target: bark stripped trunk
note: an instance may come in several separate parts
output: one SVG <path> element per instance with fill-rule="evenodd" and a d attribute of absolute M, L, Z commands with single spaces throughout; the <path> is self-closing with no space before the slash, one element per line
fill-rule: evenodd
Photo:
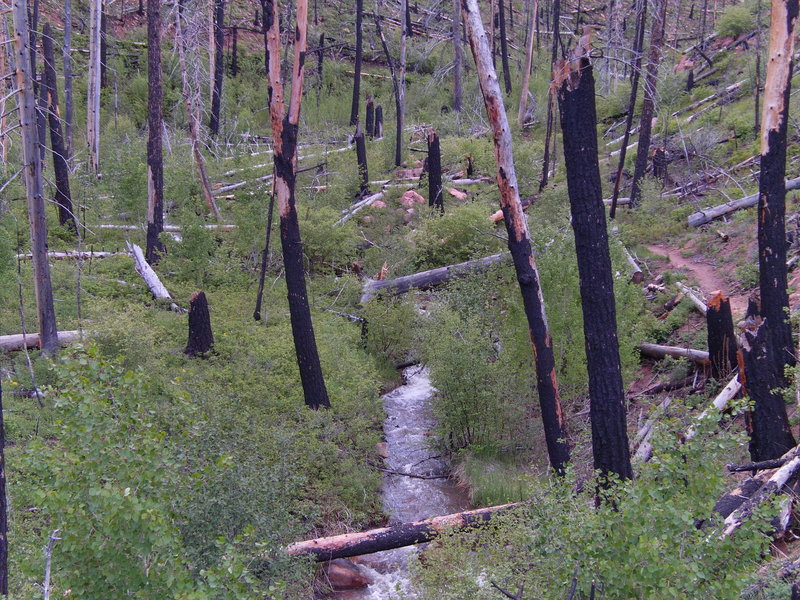
<path fill-rule="evenodd" d="M 732 371 L 737 368 L 737 353 L 738 349 L 734 329 L 730 301 L 721 291 L 716 291 L 708 303 L 706 315 L 709 355 L 711 366 L 711 377 L 719 381 L 727 378 Z"/>
<path fill-rule="evenodd" d="M 523 79 L 520 96 L 518 116 L 518 123 L 520 128 L 524 127 L 525 118 L 527 114 L 527 104 L 530 93 L 529 89 L 534 47 L 534 31 L 537 20 L 536 17 L 538 13 L 538 0 L 533 0 L 532 17 L 530 21 L 527 33 L 527 40 L 525 66 L 523 74 Z"/>
<path fill-rule="evenodd" d="M 625 156 L 628 152 L 628 140 L 631 134 L 631 127 L 633 123 L 633 114 L 636 110 L 636 96 L 639 92 L 639 78 L 642 68 L 642 51 L 644 47 L 644 27 L 647 20 L 647 0 L 636 0 L 636 29 L 633 35 L 633 76 L 631 80 L 631 94 L 628 103 L 628 113 L 625 117 L 625 131 L 622 137 L 622 145 L 619 152 L 619 162 L 617 166 L 617 174 L 614 180 L 614 191 L 611 197 L 611 209 L 608 214 L 609 218 L 613 219 L 617 212 L 617 200 L 619 196 L 619 188 L 622 181 L 622 171 L 625 167 Z"/>
<path fill-rule="evenodd" d="M 100 31 L 100 88 L 103 89 L 107 87 L 107 17 L 105 7 L 105 2 L 101 2 Z"/>
<path fill-rule="evenodd" d="M 562 59 L 556 69 L 553 86 L 558 99 L 571 212 L 571 222 L 574 229 L 582 305 L 587 366 L 588 370 L 594 468 L 605 476 L 615 474 L 621 479 L 633 478 L 626 426 L 626 410 L 619 352 L 613 279 L 598 159 L 596 132 L 595 84 L 589 57 L 591 38 L 588 27 L 569 60 Z"/>
<path fill-rule="evenodd" d="M 359 122 L 356 123 L 356 132 L 354 138 L 357 160 L 357 165 L 359 176 L 360 188 L 359 195 L 363 197 L 369 194 L 369 180 L 367 160 L 365 137 L 364 133 Z"/>
<path fill-rule="evenodd" d="M 325 33 L 320 33 L 319 44 L 316 52 L 317 58 L 317 109 L 320 106 L 321 92 L 324 80 L 323 73 L 324 48 L 325 38 Z"/>
<path fill-rule="evenodd" d="M 192 293 L 190 301 L 190 307 L 188 315 L 188 325 L 189 329 L 187 346 L 184 350 L 184 354 L 193 357 L 204 357 L 213 347 L 214 341 L 207 299 L 203 291 Z"/>
<path fill-rule="evenodd" d="M 179 66 L 181 77 L 181 91 L 187 115 L 192 153 L 200 182 L 203 196 L 209 209 L 217 219 L 222 218 L 215 201 L 205 167 L 205 162 L 200 149 L 200 118 L 198 112 L 192 100 L 192 92 L 189 81 L 185 54 L 186 44 L 182 30 L 183 6 L 183 0 L 179 0 L 177 12 L 176 10 L 175 31 L 175 44 L 178 50 Z"/>
<path fill-rule="evenodd" d="M 0 594 L 8 596 L 8 512 L 6 488 L 5 450 L 5 439 L 3 409 L 2 394 L 2 384 L 0 381 Z"/>
<path fill-rule="evenodd" d="M 428 166 L 429 200 L 429 206 L 438 208 L 443 215 L 444 212 L 442 186 L 441 157 L 439 137 L 435 130 L 431 129 L 427 132 Z"/>
<path fill-rule="evenodd" d="M 551 87 L 548 94 L 548 103 L 544 149 L 542 172 L 540 179 L 539 188 L 540 193 L 546 186 L 549 179 L 550 155 L 550 144 L 552 135 L 554 120 L 553 108 L 554 104 L 553 95 L 553 88 Z M 560 0 L 553 0 L 553 27 L 551 53 L 551 74 L 555 68 L 557 56 L 560 33 Z"/>
<path fill-rule="evenodd" d="M 65 109 L 64 114 L 66 138 L 65 142 L 66 150 L 66 159 L 68 160 L 72 157 L 73 139 L 73 93 L 71 63 L 71 59 L 70 55 L 71 49 L 72 21 L 72 0 L 64 0 L 64 26 L 63 45 L 62 52 L 64 69 L 64 81 Z"/>
<path fill-rule="evenodd" d="M 267 34 L 269 46 L 269 64 L 270 110 L 274 143 L 275 185 L 278 203 L 282 244 L 292 330 L 306 405 L 313 409 L 330 406 L 317 350 L 306 289 L 303 261 L 303 252 L 296 209 L 295 190 L 297 155 L 297 137 L 303 86 L 308 10 L 308 0 L 298 0 L 296 12 L 296 29 L 292 75 L 291 96 L 287 114 L 285 108 L 283 82 L 281 78 L 280 48 L 281 44 L 278 19 L 272 18 Z M 278 0 L 273 0 L 273 16 L 278 14 Z"/>
<path fill-rule="evenodd" d="M 562 473 L 569 458 L 566 429 L 560 404 L 552 345 L 537 268 L 531 249 L 528 229 L 520 200 L 513 159 L 511 135 L 498 81 L 492 61 L 491 50 L 482 22 L 477 0 L 461 0 L 462 12 L 470 45 L 476 65 L 489 121 L 492 128 L 497 170 L 496 178 L 500 193 L 500 200 L 508 235 L 508 246 L 512 256 L 523 300 L 535 358 L 537 377 L 537 385 L 550 464 L 557 472 Z"/>
<path fill-rule="evenodd" d="M 224 39 L 224 0 L 215 0 L 213 25 L 214 43 L 213 85 L 212 90 L 210 122 L 209 129 L 211 136 L 218 136 L 220 125 L 221 99 L 224 73 L 223 55 Z"/>
<path fill-rule="evenodd" d="M 233 25 L 232 32 L 231 63 L 231 76 L 235 78 L 238 74 L 239 70 L 238 63 L 238 27 Z"/>
<path fill-rule="evenodd" d="M 644 98 L 639 129 L 639 135 L 637 149 L 637 154 L 630 198 L 630 208 L 636 207 L 641 199 L 641 183 L 645 175 L 649 151 L 655 103 L 655 95 L 664 36 L 666 16 L 667 0 L 656 0 L 656 7 L 651 25 L 651 37 L 644 88 Z"/>
<path fill-rule="evenodd" d="M 463 63 L 463 50 L 461 36 L 460 0 L 453 0 L 454 7 L 452 18 L 452 38 L 454 54 L 453 73 L 453 112 L 461 112 L 463 100 L 463 83 L 462 79 Z"/>
<path fill-rule="evenodd" d="M 91 168 L 97 174 L 99 170 L 100 100 L 100 38 L 101 0 L 91 0 L 90 9 L 89 56 L 87 97 L 87 114 L 86 137 Z"/>
<path fill-rule="evenodd" d="M 353 90 L 350 119 L 349 126 L 355 126 L 359 119 L 361 73 L 363 36 L 362 30 L 363 16 L 363 0 L 356 0 L 356 14 L 355 29 L 356 39 L 354 69 Z"/>
<path fill-rule="evenodd" d="M 785 383 L 782 370 L 778 372 L 775 368 L 766 320 L 756 314 L 747 320 L 748 324 L 741 337 L 741 341 L 746 377 L 746 391 L 754 405 L 751 412 L 746 413 L 746 427 L 751 437 L 749 447 L 751 458 L 754 462 L 778 458 L 797 444 L 791 432 L 781 388 Z"/>
<path fill-rule="evenodd" d="M 0 160 L 3 165 L 7 164 L 8 138 L 6 133 L 7 127 L 7 119 L 6 102 L 8 94 L 13 91 L 11 82 L 5 77 L 0 84 Z M 6 63 L 6 49 L 11 40 L 5 28 L 6 22 L 4 18 L 0 20 L 0 73 L 4 74 L 8 72 L 8 67 Z"/>
<path fill-rule="evenodd" d="M 397 136 L 395 142 L 395 166 L 400 166 L 402 162 L 403 134 L 404 123 L 405 89 L 406 37 L 404 28 L 401 32 L 400 61 L 397 67 L 393 60 L 384 34 L 380 24 L 380 16 L 375 14 L 376 31 L 379 35 L 389 68 L 392 79 L 396 108 L 396 122 Z M 407 0 L 401 0 L 401 13 L 407 10 Z M 380 112 L 382 125 L 382 109 Z"/>
<path fill-rule="evenodd" d="M 50 25 L 45 23 L 43 35 L 44 70 L 45 80 L 44 87 L 48 102 L 48 117 L 56 187 L 55 200 L 58 206 L 60 224 L 77 232 L 77 225 L 73 210 L 69 182 L 69 170 L 67 162 L 59 110 L 55 58 Z"/>
<path fill-rule="evenodd" d="M 795 364 L 791 325 L 788 320 L 789 310 L 787 287 L 785 217 L 785 187 L 787 128 L 791 82 L 795 27 L 798 14 L 798 0 L 772 0 L 769 56 L 764 93 L 764 106 L 762 119 L 758 214 L 758 231 L 761 314 L 764 318 L 771 361 L 779 381 L 783 382 L 783 366 Z"/>
<path fill-rule="evenodd" d="M 506 94 L 511 94 L 512 90 L 512 87 L 510 71 L 508 59 L 508 46 L 506 34 L 505 13 L 504 0 L 498 0 L 498 7 L 499 27 L 501 54 L 501 61 L 503 72 L 505 91 Z"/>
<path fill-rule="evenodd" d="M 25 0 L 13 0 L 12 11 L 15 34 L 15 57 L 20 121 L 22 136 L 23 175 L 26 187 L 35 291 L 41 350 L 46 354 L 53 354 L 58 347 L 57 331 L 49 264 L 47 254 L 47 231 L 44 202 L 42 190 L 41 163 L 38 148 L 38 135 L 36 125 L 36 103 L 30 76 L 30 56 L 27 13 Z"/>
<path fill-rule="evenodd" d="M 163 107 L 161 60 L 161 0 L 147 0 L 148 68 L 148 130 L 147 153 L 148 193 L 146 258 L 149 263 L 154 264 L 159 261 L 159 255 L 164 252 L 164 247 L 159 237 L 163 229 L 163 178 L 162 133 Z"/>

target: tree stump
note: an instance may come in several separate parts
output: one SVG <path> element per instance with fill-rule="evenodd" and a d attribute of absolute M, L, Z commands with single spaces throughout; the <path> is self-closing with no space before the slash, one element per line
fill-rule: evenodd
<path fill-rule="evenodd" d="M 379 139 L 383 138 L 383 112 L 382 105 L 377 105 L 375 109 L 374 138 Z"/>
<path fill-rule="evenodd" d="M 193 293 L 190 300 L 189 321 L 189 335 L 187 345 L 184 351 L 185 354 L 192 357 L 198 356 L 203 357 L 211 350 L 214 342 L 207 299 L 203 291 Z"/>
<path fill-rule="evenodd" d="M 720 290 L 712 294 L 712 298 L 707 305 L 707 326 L 709 357 L 711 364 L 711 376 L 719 381 L 727 377 L 737 365 L 737 344 L 734 332 L 730 301 Z"/>
<path fill-rule="evenodd" d="M 444 212 L 442 188 L 441 155 L 439 137 L 435 130 L 432 129 L 427 132 L 427 140 L 428 154 L 427 159 L 428 163 L 429 203 L 430 208 L 438 208 L 442 213 Z"/>
<path fill-rule="evenodd" d="M 366 128 L 366 134 L 369 139 L 373 139 L 375 131 L 375 114 L 374 101 L 371 96 L 367 98 L 366 105 L 366 120 L 365 124 Z"/>

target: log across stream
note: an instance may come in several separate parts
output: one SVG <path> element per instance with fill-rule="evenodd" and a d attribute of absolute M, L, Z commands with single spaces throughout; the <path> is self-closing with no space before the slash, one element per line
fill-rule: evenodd
<path fill-rule="evenodd" d="M 439 515 L 445 515 L 465 510 L 469 506 L 465 494 L 445 477 L 447 464 L 432 447 L 431 431 L 435 425 L 428 402 L 434 392 L 426 368 L 412 365 L 403 371 L 405 384 L 384 396 L 384 404 L 387 416 L 383 426 L 387 445 L 386 473 L 382 489 L 384 507 L 392 523 L 417 521 Z M 408 560 L 421 550 L 419 546 L 411 546 L 359 557 L 354 560 L 364 575 L 373 582 L 366 588 L 333 593 L 334 598 L 350 600 L 414 597 L 408 570 Z M 411 477 L 391 473 L 409 473 L 427 478 Z"/>

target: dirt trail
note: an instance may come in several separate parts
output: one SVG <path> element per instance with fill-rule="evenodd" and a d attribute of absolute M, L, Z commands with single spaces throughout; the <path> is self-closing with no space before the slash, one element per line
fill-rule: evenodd
<path fill-rule="evenodd" d="M 668 258 L 673 267 L 689 271 L 699 283 L 699 287 L 707 299 L 711 292 L 721 290 L 725 293 L 729 292 L 729 286 L 717 269 L 706 263 L 700 262 L 694 258 L 687 258 L 681 255 L 680 250 L 664 245 L 648 245 L 647 248 L 654 254 Z M 747 309 L 748 297 L 740 295 L 731 295 L 730 298 L 732 311 L 735 319 L 744 315 Z"/>

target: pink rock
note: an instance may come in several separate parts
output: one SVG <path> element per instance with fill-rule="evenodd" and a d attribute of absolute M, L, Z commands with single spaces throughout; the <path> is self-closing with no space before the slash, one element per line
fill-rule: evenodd
<path fill-rule="evenodd" d="M 343 559 L 337 559 L 328 563 L 325 568 L 325 573 L 327 577 L 328 583 L 334 591 L 339 590 L 359 589 L 367 586 L 372 582 L 370 578 L 363 574 L 359 566 L 349 560 Z"/>
<path fill-rule="evenodd" d="M 427 200 L 414 190 L 407 190 L 403 195 L 401 201 L 404 205 L 409 206 L 413 205 L 414 202 L 424 204 Z M 413 204 L 406 204 L 403 200 L 410 200 Z"/>
<path fill-rule="evenodd" d="M 370 205 L 373 207 L 382 209 L 387 207 L 386 203 L 380 200 L 377 200 Z"/>

